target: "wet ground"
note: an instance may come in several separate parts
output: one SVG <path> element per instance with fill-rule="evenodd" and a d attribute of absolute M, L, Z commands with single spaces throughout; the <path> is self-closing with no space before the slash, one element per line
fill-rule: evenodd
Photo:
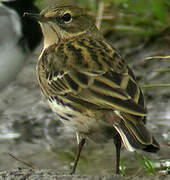
<path fill-rule="evenodd" d="M 36 168 L 55 169 L 62 172 L 69 172 L 74 158 L 74 154 L 76 150 L 76 139 L 73 132 L 69 129 L 65 129 L 48 107 L 41 96 L 36 80 L 35 73 L 35 65 L 42 45 L 40 45 L 34 53 L 30 56 L 21 72 L 20 72 L 15 81 L 10 84 L 0 95 L 0 141 L 1 145 L 0 152 L 0 164 L 1 170 L 11 169 L 24 165 L 11 157 L 8 152 L 23 160 L 31 164 Z M 149 56 L 164 55 L 170 55 L 170 50 L 168 46 L 170 42 L 170 36 L 167 31 L 147 42 L 140 42 L 125 35 L 117 35 L 109 37 L 115 45 L 121 52 L 134 69 L 141 85 L 148 84 L 169 83 L 170 72 L 163 73 L 155 72 L 154 69 L 170 67 L 170 60 L 159 60 L 146 62 L 144 59 Z M 154 135 L 161 146 L 161 150 L 156 154 L 138 152 L 138 156 L 143 155 L 149 159 L 158 174 L 156 176 L 168 171 L 170 164 L 170 151 L 169 145 L 170 139 L 168 135 L 170 131 L 170 88 L 154 88 L 150 89 L 144 89 L 145 93 L 148 110 L 148 120 L 147 127 Z M 80 174 L 99 175 L 110 175 L 114 174 L 114 147 L 113 142 L 102 145 L 98 145 L 89 141 L 83 151 L 79 165 L 76 172 Z M 147 176 L 151 174 L 142 166 L 137 158 L 135 153 L 130 153 L 122 149 L 121 156 L 121 160 L 124 173 L 128 176 Z"/>

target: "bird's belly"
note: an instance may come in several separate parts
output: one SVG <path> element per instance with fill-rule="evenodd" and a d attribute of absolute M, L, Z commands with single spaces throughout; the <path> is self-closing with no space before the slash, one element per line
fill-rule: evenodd
<path fill-rule="evenodd" d="M 114 137 L 116 133 L 113 127 L 109 124 L 97 118 L 94 117 L 96 116 L 90 116 L 71 108 L 72 107 L 68 105 L 64 105 L 59 101 L 58 101 L 55 99 L 50 99 L 49 98 L 48 103 L 51 108 L 56 114 L 63 123 L 70 128 L 71 128 L 76 132 L 81 135 L 93 140 L 96 142 L 100 143 L 107 142 L 109 139 Z"/>

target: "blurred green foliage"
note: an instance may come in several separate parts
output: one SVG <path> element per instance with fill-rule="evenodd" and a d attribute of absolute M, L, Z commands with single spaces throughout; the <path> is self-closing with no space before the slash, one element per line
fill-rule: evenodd
<path fill-rule="evenodd" d="M 38 7 L 42 7 L 44 3 L 44 0 L 36 0 L 35 3 Z"/>
<path fill-rule="evenodd" d="M 119 31 L 132 32 L 138 35 L 138 36 L 142 36 L 146 37 L 154 35 L 160 33 L 170 25 L 170 1 L 168 0 L 102 0 L 76 0 L 78 1 L 70 0 L 66 0 L 63 2 L 68 3 L 71 4 L 75 4 L 81 7 L 83 7 L 90 11 L 88 12 L 96 15 L 97 11 L 98 11 L 99 3 L 102 2 L 104 3 L 104 11 L 103 16 L 105 16 L 104 25 L 103 25 L 105 30 L 110 31 Z M 39 7 L 43 7 L 43 4 L 47 4 L 48 0 L 37 0 L 36 3 Z M 58 1 L 55 2 L 62 2 L 58 0 Z M 106 18 L 109 17 L 108 19 Z M 112 17 L 114 18 L 109 18 Z"/>
<path fill-rule="evenodd" d="M 126 174 L 126 170 L 125 163 L 123 159 L 120 159 L 120 169 L 121 175 L 125 176 Z"/>
<path fill-rule="evenodd" d="M 140 163 L 145 169 L 145 170 L 154 175 L 158 174 L 157 173 L 153 166 L 152 167 L 152 163 L 147 157 L 140 155 L 136 152 L 135 151 L 135 155 L 137 159 Z"/>

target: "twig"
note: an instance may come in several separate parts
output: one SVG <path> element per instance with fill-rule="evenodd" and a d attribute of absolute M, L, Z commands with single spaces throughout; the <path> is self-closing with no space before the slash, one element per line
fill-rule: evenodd
<path fill-rule="evenodd" d="M 158 69 L 153 70 L 156 72 L 170 72 L 170 68 L 162 68 Z"/>
<path fill-rule="evenodd" d="M 148 57 L 144 59 L 146 60 L 150 60 L 159 59 L 170 59 L 170 56 L 156 56 L 152 57 Z"/>
<path fill-rule="evenodd" d="M 9 153 L 8 154 L 8 155 L 15 159 L 17 161 L 29 167 L 30 168 L 34 169 L 34 167 L 30 164 L 22 160 L 17 158 L 13 155 Z"/>
<path fill-rule="evenodd" d="M 148 85 L 143 85 L 140 87 L 145 88 L 159 88 L 170 87 L 170 84 L 150 84 Z"/>
<path fill-rule="evenodd" d="M 104 4 L 103 0 L 100 0 L 99 5 L 97 16 L 96 21 L 96 25 L 98 29 L 101 29 L 102 17 L 103 16 Z"/>

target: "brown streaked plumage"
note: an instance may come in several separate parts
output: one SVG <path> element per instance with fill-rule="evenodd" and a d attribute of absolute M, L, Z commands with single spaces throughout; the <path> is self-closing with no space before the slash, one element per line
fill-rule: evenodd
<path fill-rule="evenodd" d="M 71 126 L 77 132 L 79 147 L 73 170 L 74 173 L 86 138 L 89 138 L 97 142 L 105 142 L 113 137 L 116 148 L 116 173 L 119 173 L 120 150 L 122 141 L 127 150 L 132 151 L 135 149 L 142 149 L 149 152 L 157 152 L 159 149 L 159 145 L 145 127 L 146 111 L 142 90 L 138 84 L 132 71 L 117 51 L 112 45 L 107 42 L 95 26 L 93 20 L 82 9 L 71 6 L 51 6 L 42 11 L 39 15 L 24 14 L 35 17 L 40 23 L 44 37 L 44 48 L 38 60 L 37 69 L 37 76 L 40 87 L 52 110 L 57 114 L 64 124 Z"/>

